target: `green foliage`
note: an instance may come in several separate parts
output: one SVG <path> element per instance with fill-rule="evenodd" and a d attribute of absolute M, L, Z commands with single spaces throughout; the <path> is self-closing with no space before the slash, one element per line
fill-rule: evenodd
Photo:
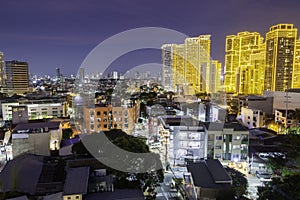
<path fill-rule="evenodd" d="M 141 183 L 144 189 L 148 187 L 157 187 L 161 181 L 163 183 L 164 175 L 162 169 L 155 171 L 144 173 L 133 173 L 135 174 L 119 171 L 114 169 L 108 168 L 107 172 L 115 175 L 116 179 L 115 184 L 116 188 L 134 188 L 139 187 Z M 137 153 L 150 153 L 149 149 L 145 142 L 144 138 L 140 138 L 132 136 L 127 134 L 121 130 L 116 129 L 112 129 L 111 131 L 104 132 L 106 136 L 112 143 L 121 148 L 127 151 Z M 73 153 L 83 155 L 91 155 L 85 147 L 81 141 L 73 145 L 72 150 Z M 89 138 L 87 139 L 93 140 L 97 133 L 91 135 L 85 136 Z M 96 149 L 96 146 L 92 148 Z"/>
<path fill-rule="evenodd" d="M 62 132 L 62 139 L 65 140 L 70 139 L 73 133 L 73 130 L 70 128 L 66 128 L 68 129 L 63 129 Z"/>
<path fill-rule="evenodd" d="M 2 200 L 14 198 L 26 195 L 25 193 L 15 192 L 14 191 L 12 192 L 0 193 L 0 200 Z"/>
<path fill-rule="evenodd" d="M 299 200 L 300 198 L 300 186 L 299 182 L 300 178 L 300 173 L 284 176 L 283 178 L 277 177 L 271 179 L 273 180 L 264 186 L 266 187 L 258 187 L 258 192 L 259 200 L 266 200 L 270 199 L 275 200 L 290 200 L 288 199 L 295 200 Z"/>
<path fill-rule="evenodd" d="M 239 172 L 239 171 L 229 167 L 227 167 L 225 168 L 230 177 L 231 177 L 232 181 L 232 188 L 234 195 L 234 196 L 238 197 L 238 199 L 242 197 L 243 195 L 247 194 L 247 191 L 248 183 L 247 179 L 243 173 Z"/>

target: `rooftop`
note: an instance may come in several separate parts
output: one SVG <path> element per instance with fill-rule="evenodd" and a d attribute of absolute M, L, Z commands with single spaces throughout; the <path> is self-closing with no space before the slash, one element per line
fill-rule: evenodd
<path fill-rule="evenodd" d="M 211 160 L 202 160 L 199 162 L 194 162 L 188 163 L 187 167 L 188 171 L 192 174 L 193 182 L 194 180 L 194 185 L 199 187 L 206 188 L 219 188 L 221 189 L 230 187 L 232 180 L 223 167 L 219 160 L 215 159 Z"/>
<path fill-rule="evenodd" d="M 70 168 L 67 170 L 67 174 L 65 182 L 64 189 L 63 193 L 66 195 L 71 194 L 85 194 L 87 193 L 88 183 L 89 173 L 90 167 L 80 167 L 76 168 Z"/>
<path fill-rule="evenodd" d="M 235 131 L 248 131 L 248 129 L 244 127 L 244 126 L 237 122 L 225 122 L 224 127 L 226 129 L 233 129 Z"/>
<path fill-rule="evenodd" d="M 94 193 L 92 193 L 87 195 L 87 199 L 92 200 L 97 200 L 101 199 L 110 200 L 143 200 L 145 199 L 143 194 L 141 190 L 139 189 L 117 189 L 113 192 Z"/>
<path fill-rule="evenodd" d="M 46 127 L 48 130 L 53 129 L 59 129 L 60 127 L 60 122 L 36 122 L 34 123 L 27 123 L 19 124 L 14 128 L 13 133 L 17 133 L 21 132 L 25 130 L 28 132 L 31 132 L 31 130 L 42 129 L 47 132 Z"/>
<path fill-rule="evenodd" d="M 159 118 L 162 120 L 159 120 L 163 123 L 164 127 L 175 126 L 186 126 L 199 127 L 199 129 L 204 130 L 204 126 L 202 122 L 192 118 L 193 117 L 186 116 L 182 116 L 166 115 L 168 116 L 163 116 Z"/>
<path fill-rule="evenodd" d="M 1 191 L 5 192 L 12 191 L 22 192 L 31 194 L 35 193 L 36 188 L 43 166 L 43 156 L 37 156 L 29 154 L 25 154 L 20 156 L 19 156 L 8 162 L 0 174 L 1 187 Z"/>

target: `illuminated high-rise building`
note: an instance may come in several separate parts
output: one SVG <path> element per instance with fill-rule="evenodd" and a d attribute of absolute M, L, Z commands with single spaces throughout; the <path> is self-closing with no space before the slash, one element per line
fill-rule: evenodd
<path fill-rule="evenodd" d="M 250 67 L 248 71 L 247 82 L 248 80 L 248 89 L 247 87 L 244 93 L 247 94 L 263 94 L 264 88 L 264 77 L 266 62 L 266 48 L 265 43 L 261 42 L 257 49 L 253 50 L 250 56 Z"/>
<path fill-rule="evenodd" d="M 269 32 L 266 35 L 266 64 L 265 73 L 264 90 L 271 91 L 284 91 L 292 87 L 294 59 L 295 50 L 297 33 L 297 28 L 295 28 L 293 24 L 279 24 L 271 27 Z"/>
<path fill-rule="evenodd" d="M 201 36 L 190 38 L 186 38 L 184 44 L 173 44 L 173 87 L 178 91 L 180 87 L 184 90 L 184 94 L 193 94 L 201 92 L 209 92 L 208 84 L 210 77 L 209 73 L 210 67 L 210 35 L 199 35 Z"/>
<path fill-rule="evenodd" d="M 185 49 L 184 44 L 174 44 L 173 47 L 173 87 L 175 90 L 175 91 L 180 93 L 182 92 L 180 88 L 182 88 L 185 82 Z"/>
<path fill-rule="evenodd" d="M 161 47 L 162 53 L 162 85 L 164 86 L 165 90 L 172 91 L 174 90 L 173 85 L 173 45 L 171 44 L 166 44 Z"/>
<path fill-rule="evenodd" d="M 199 63 L 200 61 L 199 55 L 200 57 L 199 50 L 200 46 L 199 43 L 199 39 L 198 37 L 195 37 L 191 38 L 186 38 L 184 44 L 185 51 L 184 70 L 185 71 L 184 76 L 186 87 L 188 87 L 189 93 L 193 91 L 194 90 L 199 91 L 201 86 L 200 67 Z"/>
<path fill-rule="evenodd" d="M 3 52 L 0 52 L 0 86 L 4 86 L 5 84 L 5 79 L 4 74 L 5 76 L 4 69 L 4 56 Z"/>
<path fill-rule="evenodd" d="M 259 62 L 253 61 L 261 58 L 259 56 L 263 51 L 263 37 L 259 33 L 255 32 L 246 32 L 240 32 L 236 35 L 231 35 L 226 37 L 226 44 L 225 67 L 225 78 L 224 83 L 226 92 L 231 93 L 247 94 L 252 93 L 258 93 L 248 89 L 253 87 L 258 84 L 256 83 L 262 78 L 256 75 L 261 73 L 259 72 L 264 66 L 263 61 Z M 251 58 L 253 59 L 251 64 Z M 254 66 L 252 65 L 256 65 L 256 68 Z M 261 66 L 257 66 L 259 64 Z"/>
<path fill-rule="evenodd" d="M 28 63 L 26 62 L 21 62 L 14 60 L 12 61 L 7 61 L 6 64 L 6 74 L 7 78 L 6 80 L 7 88 L 7 92 L 10 94 L 24 94 L 24 93 L 29 91 L 29 86 L 28 67 Z"/>
<path fill-rule="evenodd" d="M 221 91 L 221 80 L 222 68 L 222 64 L 217 60 L 212 60 L 211 62 L 209 74 L 210 74 L 210 78 L 208 84 L 209 89 L 210 93 L 218 93 L 216 92 Z"/>
<path fill-rule="evenodd" d="M 292 88 L 300 88 L 300 38 L 296 40 L 295 55 L 294 65 L 293 76 Z"/>

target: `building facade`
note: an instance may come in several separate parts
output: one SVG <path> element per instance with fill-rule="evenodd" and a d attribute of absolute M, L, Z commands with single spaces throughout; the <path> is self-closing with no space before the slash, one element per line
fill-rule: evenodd
<path fill-rule="evenodd" d="M 249 136 L 249 132 L 247 129 L 237 122 L 231 122 L 229 123 L 206 123 L 208 134 L 207 158 L 218 159 L 223 162 L 243 162 L 247 161 L 248 157 Z"/>
<path fill-rule="evenodd" d="M 264 48 L 263 37 L 259 33 L 255 32 L 249 32 L 240 32 L 236 35 L 230 35 L 226 37 L 226 44 L 225 67 L 225 76 L 224 83 L 226 92 L 231 93 L 247 94 L 251 93 L 255 93 L 257 94 L 262 93 L 262 88 L 261 81 L 263 80 L 264 70 Z"/>
<path fill-rule="evenodd" d="M 210 66 L 211 65 L 210 58 L 210 46 L 211 44 L 210 35 L 201 35 L 197 37 L 186 38 L 183 44 L 167 44 L 162 46 L 162 57 L 163 69 L 162 78 L 163 82 L 167 87 L 169 83 L 172 84 L 172 90 L 180 94 L 192 95 L 196 93 L 203 92 L 210 92 L 210 88 L 208 83 L 211 81 Z M 169 71 L 171 68 L 171 73 Z"/>
<path fill-rule="evenodd" d="M 279 24 L 271 27 L 269 31 L 266 35 L 266 64 L 265 73 L 264 90 L 271 91 L 284 91 L 288 89 L 292 88 L 293 77 L 293 73 L 295 73 L 294 68 L 294 60 L 296 43 L 297 33 L 297 28 L 295 28 L 293 24 Z"/>
<path fill-rule="evenodd" d="M 241 112 L 241 118 L 243 125 L 247 127 L 249 129 L 261 127 L 264 127 L 265 125 L 265 115 L 263 111 L 255 109 L 250 108 L 242 107 Z"/>
<path fill-rule="evenodd" d="M 300 88 L 300 39 L 299 37 L 296 41 L 295 54 L 294 66 L 293 77 L 292 88 Z"/>
<path fill-rule="evenodd" d="M 25 106 L 27 107 L 27 111 L 28 119 L 30 120 L 48 118 L 67 117 L 68 115 L 67 111 L 68 107 L 66 102 L 57 101 L 53 100 L 25 100 L 27 101 L 11 102 L 2 103 L 2 110 L 3 120 L 8 121 L 8 120 L 12 120 L 13 114 L 13 112 L 19 112 L 17 108 L 19 106 Z M 15 107 L 15 110 L 12 108 Z"/>
<path fill-rule="evenodd" d="M 164 86 L 165 90 L 172 91 L 174 91 L 173 84 L 173 45 L 171 44 L 166 44 L 161 47 L 162 53 L 162 85 Z"/>
<path fill-rule="evenodd" d="M 37 155 L 49 156 L 51 150 L 60 150 L 60 144 L 62 137 L 62 130 L 59 122 L 39 122 L 37 123 L 28 123 L 18 124 L 14 129 L 12 133 L 12 152 L 14 157 L 24 153 L 29 153 Z"/>
<path fill-rule="evenodd" d="M 28 63 L 26 62 L 21 62 L 14 60 L 12 61 L 7 61 L 6 64 L 6 77 L 7 93 L 11 95 L 16 93 L 17 94 L 24 94 L 24 93 L 29 91 L 29 86 L 28 67 Z"/>
<path fill-rule="evenodd" d="M 139 103 L 132 106 L 112 106 L 111 104 L 106 106 L 95 105 L 95 107 L 91 108 L 84 108 L 83 112 L 84 114 L 84 127 L 87 133 L 106 131 L 113 129 L 120 129 L 125 132 L 129 134 L 133 133 L 135 127 L 135 123 L 136 123 L 139 117 Z"/>
<path fill-rule="evenodd" d="M 221 78 L 222 74 L 222 64 L 217 60 L 213 60 L 212 59 L 211 64 L 209 71 L 210 77 L 208 84 L 208 91 L 211 93 L 218 93 L 216 92 L 221 91 L 222 82 Z"/>

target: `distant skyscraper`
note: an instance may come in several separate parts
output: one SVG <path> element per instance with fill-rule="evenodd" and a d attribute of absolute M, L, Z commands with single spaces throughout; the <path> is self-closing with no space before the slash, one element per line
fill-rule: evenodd
<path fill-rule="evenodd" d="M 269 32 L 266 35 L 266 64 L 264 84 L 264 90 L 271 91 L 284 91 L 292 87 L 293 78 L 293 74 L 294 58 L 296 42 L 297 32 L 297 28 L 295 28 L 293 24 L 279 24 L 271 27 Z M 295 75 L 299 72 L 294 72 Z"/>
<path fill-rule="evenodd" d="M 300 88 L 300 38 L 296 40 L 295 55 L 294 68 L 293 77 L 292 88 Z"/>
<path fill-rule="evenodd" d="M 175 88 L 173 88 L 173 45 L 171 44 L 166 44 L 161 47 L 162 53 L 162 85 L 164 86 L 165 90 L 174 91 Z"/>
<path fill-rule="evenodd" d="M 61 77 L 60 69 L 61 68 L 56 68 L 56 77 L 59 82 Z"/>
<path fill-rule="evenodd" d="M 230 35 L 226 37 L 226 44 L 225 67 L 225 77 L 224 81 L 225 91 L 230 93 L 234 93 L 245 94 L 253 93 L 257 94 L 262 92 L 260 88 L 256 91 L 256 86 L 262 87 L 263 83 L 258 82 L 263 78 L 264 64 L 263 58 L 265 54 L 264 49 L 263 37 L 259 33 L 255 32 L 249 32 L 240 32 L 236 35 Z"/>
<path fill-rule="evenodd" d="M 28 69 L 28 63 L 26 62 L 21 62 L 14 60 L 12 61 L 7 61 L 6 64 L 6 74 L 7 78 L 6 80 L 7 88 L 7 92 L 10 94 L 14 94 L 14 93 L 18 94 L 22 94 L 29 91 Z"/>
<path fill-rule="evenodd" d="M 84 72 L 84 68 L 79 68 L 78 75 L 78 79 L 81 81 L 79 82 L 84 82 L 85 76 Z"/>

